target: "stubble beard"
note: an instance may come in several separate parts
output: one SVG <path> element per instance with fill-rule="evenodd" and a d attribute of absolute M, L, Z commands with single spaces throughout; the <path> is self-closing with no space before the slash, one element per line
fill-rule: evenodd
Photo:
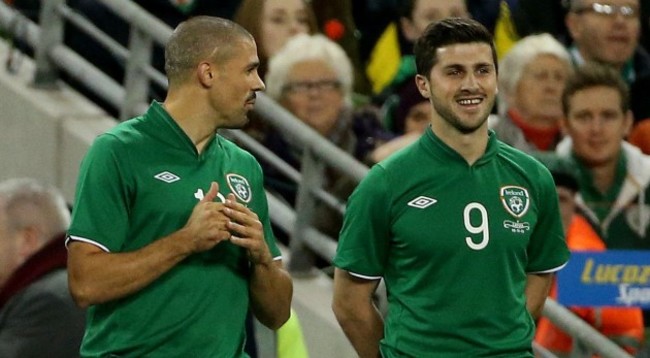
<path fill-rule="evenodd" d="M 433 108 L 439 115 L 442 119 L 462 134 L 470 134 L 475 132 L 488 120 L 489 112 L 494 105 L 495 99 L 492 99 L 491 104 L 487 108 L 486 113 L 481 114 L 482 119 L 478 123 L 473 125 L 464 123 L 460 117 L 454 113 L 452 109 L 437 98 L 432 96 L 432 102 Z"/>
<path fill-rule="evenodd" d="M 226 124 L 221 127 L 221 128 L 230 129 L 241 129 L 245 127 L 250 121 L 249 112 L 251 111 L 247 110 L 245 110 L 242 112 L 237 114 L 230 117 L 230 121 L 229 119 Z"/>

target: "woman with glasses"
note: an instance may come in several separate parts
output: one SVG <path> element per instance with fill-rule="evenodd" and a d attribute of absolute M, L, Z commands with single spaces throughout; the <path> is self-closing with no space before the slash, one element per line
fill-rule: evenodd
<path fill-rule="evenodd" d="M 322 35 L 302 35 L 294 36 L 276 55 L 271 58 L 266 78 L 267 94 L 274 99 L 300 120 L 350 154 L 363 161 L 376 144 L 388 138 L 389 134 L 381 127 L 376 111 L 366 109 L 354 109 L 351 98 L 353 82 L 353 72 L 350 59 L 339 45 Z M 263 142 L 277 154 L 295 167 L 299 167 L 301 151 L 297 143 L 292 143 L 291 139 L 275 131 L 269 131 Z M 294 203 L 297 188 L 295 183 L 284 177 L 272 168 L 265 168 L 266 183 L 279 192 L 290 204 Z M 353 181 L 330 169 L 326 169 L 325 189 L 344 201 L 356 185 Z M 333 210 L 323 207 L 322 212 L 314 216 L 317 221 L 313 224 L 326 234 L 336 237 L 341 224 L 341 216 Z"/>
<path fill-rule="evenodd" d="M 516 148 L 526 152 L 541 151 L 552 151 L 562 137 L 559 122 L 563 116 L 561 97 L 567 78 L 573 70 L 569 54 L 563 45 L 549 34 L 538 34 L 528 36 L 518 41 L 500 62 L 498 106 L 498 115 L 489 117 L 489 125 L 497 134 L 500 140 Z"/>

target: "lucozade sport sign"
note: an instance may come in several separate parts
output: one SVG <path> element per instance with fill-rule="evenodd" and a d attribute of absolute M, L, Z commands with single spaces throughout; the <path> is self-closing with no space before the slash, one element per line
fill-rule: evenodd
<path fill-rule="evenodd" d="M 558 303 L 569 306 L 617 306 L 650 308 L 650 251 L 609 250 L 594 252 L 572 252 L 568 265 L 558 273 Z"/>

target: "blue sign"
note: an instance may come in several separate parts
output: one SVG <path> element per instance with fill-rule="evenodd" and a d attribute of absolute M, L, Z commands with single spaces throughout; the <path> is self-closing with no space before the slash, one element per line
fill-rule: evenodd
<path fill-rule="evenodd" d="M 558 293 L 558 302 L 567 306 L 614 306 L 650 308 L 650 251 L 639 251 L 610 250 L 594 252 L 584 251 L 572 252 L 569 262 L 557 275 Z"/>

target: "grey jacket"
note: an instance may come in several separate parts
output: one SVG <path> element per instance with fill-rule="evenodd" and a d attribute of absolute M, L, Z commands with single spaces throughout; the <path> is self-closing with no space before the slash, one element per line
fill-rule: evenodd
<path fill-rule="evenodd" d="M 0 357 L 7 358 L 29 358 L 33 357 L 64 358 L 79 357 L 79 349 L 85 326 L 85 316 L 84 311 L 75 305 L 68 290 L 67 271 L 63 269 L 58 269 L 42 277 L 12 297 L 0 310 Z"/>

